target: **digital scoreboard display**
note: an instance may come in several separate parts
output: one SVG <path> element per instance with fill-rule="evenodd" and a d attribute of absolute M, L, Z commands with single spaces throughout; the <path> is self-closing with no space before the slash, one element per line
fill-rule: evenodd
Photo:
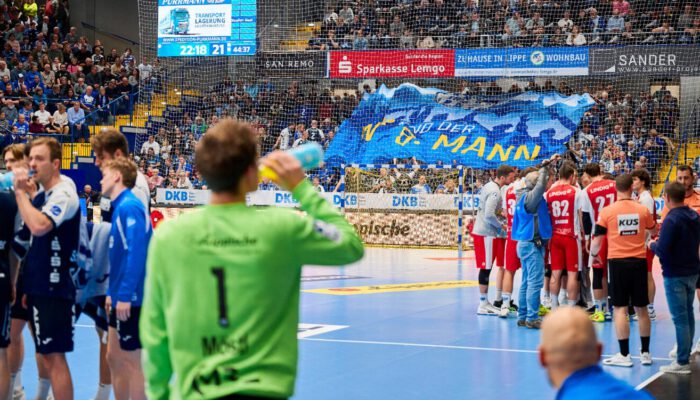
<path fill-rule="evenodd" d="M 256 0 L 158 0 L 158 18 L 157 51 L 158 57 L 222 56 L 249 55 L 254 55 L 256 50 Z"/>

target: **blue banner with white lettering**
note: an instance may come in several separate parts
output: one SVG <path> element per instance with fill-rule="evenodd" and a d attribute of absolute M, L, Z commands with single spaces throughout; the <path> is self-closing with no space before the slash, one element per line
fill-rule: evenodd
<path fill-rule="evenodd" d="M 457 49 L 455 55 L 455 76 L 462 77 L 497 76 L 538 76 L 589 75 L 589 51 L 587 47 L 535 47 L 533 48 L 491 48 Z"/>
<path fill-rule="evenodd" d="M 412 84 L 403 84 L 393 90 L 383 86 L 374 93 L 365 95 L 350 117 L 343 122 L 326 152 L 325 161 L 331 165 L 354 163 L 392 163 L 394 159 L 408 159 L 414 157 L 421 162 L 431 164 L 441 163 L 479 168 L 497 168 L 501 163 L 524 168 L 556 153 L 561 153 L 586 112 L 594 105 L 594 101 L 588 94 L 565 97 L 555 92 L 542 93 L 530 92 L 512 95 L 494 96 L 473 96 L 454 94 L 433 88 L 421 88 Z"/>

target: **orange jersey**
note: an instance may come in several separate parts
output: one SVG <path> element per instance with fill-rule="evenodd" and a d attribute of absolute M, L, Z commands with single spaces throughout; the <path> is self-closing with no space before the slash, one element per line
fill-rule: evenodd
<path fill-rule="evenodd" d="M 691 195 L 685 197 L 684 204 L 695 210 L 696 212 L 700 213 L 700 193 L 694 189 Z M 661 214 L 662 221 L 669 212 L 668 206 L 664 204 Z"/>
<path fill-rule="evenodd" d="M 605 229 L 607 238 L 608 246 L 607 259 L 635 258 L 646 259 L 646 248 L 645 244 L 646 236 L 646 231 L 655 227 L 656 223 L 653 219 L 652 215 L 645 206 L 630 199 L 616 201 L 613 205 L 604 208 L 600 213 L 596 225 Z"/>
<path fill-rule="evenodd" d="M 578 215 L 578 211 L 580 208 L 579 200 L 580 198 L 578 188 L 567 184 L 560 184 L 562 185 L 553 186 L 545 195 L 548 206 L 554 234 L 572 237 L 579 237 L 578 233 L 580 225 Z"/>

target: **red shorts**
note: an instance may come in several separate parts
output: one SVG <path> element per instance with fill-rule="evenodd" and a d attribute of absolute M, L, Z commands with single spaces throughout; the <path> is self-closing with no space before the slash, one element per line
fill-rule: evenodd
<path fill-rule="evenodd" d="M 556 271 L 565 269 L 570 272 L 578 272 L 580 264 L 580 249 L 578 240 L 573 237 L 554 234 L 550 242 L 551 268 Z"/>
<path fill-rule="evenodd" d="M 505 243 L 505 239 L 492 237 L 486 237 L 474 234 L 472 235 L 475 253 L 476 265 L 477 269 L 491 269 L 496 264 L 498 264 L 497 258 L 499 253 L 501 254 L 500 259 L 502 265 Z"/>
<path fill-rule="evenodd" d="M 647 248 L 646 253 L 647 268 L 648 272 L 652 272 L 653 262 L 655 255 L 651 250 Z"/>
<path fill-rule="evenodd" d="M 510 239 L 510 234 L 509 237 L 506 241 L 505 254 L 505 268 L 509 271 L 516 271 L 521 268 L 521 263 L 519 258 L 517 254 L 517 241 Z"/>
<path fill-rule="evenodd" d="M 495 254 L 494 259 L 495 257 L 495 267 L 505 267 L 505 256 L 506 242 L 506 238 L 495 237 L 493 240 L 493 245 Z"/>
<path fill-rule="evenodd" d="M 598 254 L 600 259 L 601 259 L 601 263 L 594 262 L 594 257 L 589 257 L 592 268 L 602 268 L 604 272 L 604 276 L 607 276 L 607 247 L 608 249 L 607 235 L 602 238 L 601 246 Z"/>

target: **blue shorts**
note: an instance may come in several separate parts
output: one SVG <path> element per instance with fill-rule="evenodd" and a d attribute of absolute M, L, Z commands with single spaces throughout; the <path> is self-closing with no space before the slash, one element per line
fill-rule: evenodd
<path fill-rule="evenodd" d="M 27 303 L 31 317 L 29 322 L 34 333 L 34 339 L 36 347 L 36 351 L 40 354 L 61 353 L 72 352 L 74 347 L 73 337 L 76 314 L 76 306 L 72 300 L 43 296 L 31 295 L 27 295 Z"/>
<path fill-rule="evenodd" d="M 116 329 L 119 339 L 120 348 L 125 351 L 132 351 L 141 349 L 141 345 L 139 331 L 140 307 L 131 306 L 130 317 L 125 321 L 118 320 L 116 316 L 116 303 L 113 302 L 109 317 L 109 326 Z"/>

